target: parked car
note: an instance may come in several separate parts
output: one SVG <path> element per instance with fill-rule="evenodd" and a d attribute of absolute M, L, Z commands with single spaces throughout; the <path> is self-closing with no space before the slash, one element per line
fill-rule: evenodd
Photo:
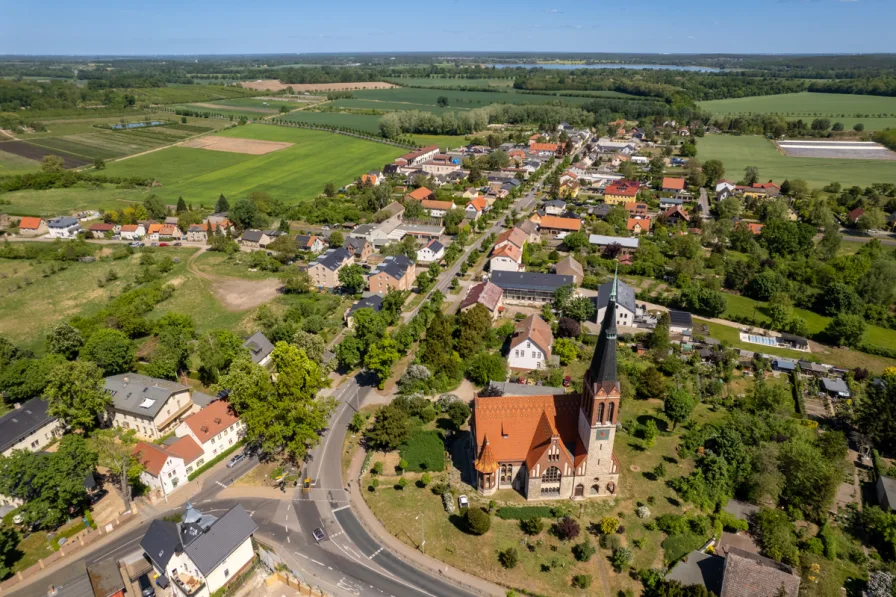
<path fill-rule="evenodd" d="M 151 583 L 147 574 L 144 574 L 139 577 L 138 582 L 141 592 L 142 597 L 152 597 L 155 595 L 155 591 Z"/>
<path fill-rule="evenodd" d="M 315 528 L 312 533 L 314 538 L 318 543 L 322 541 L 326 538 L 326 536 L 322 528 Z"/>
<path fill-rule="evenodd" d="M 176 247 L 178 247 L 182 246 L 182 244 L 181 242 L 176 242 L 172 244 Z"/>
<path fill-rule="evenodd" d="M 233 468 L 237 464 L 246 458 L 246 454 L 241 452 L 233 456 L 227 464 L 227 468 Z"/>
<path fill-rule="evenodd" d="M 569 387 L 571 384 L 571 376 L 565 376 L 563 380 L 563 387 Z"/>
<path fill-rule="evenodd" d="M 155 242 L 153 242 L 152 241 L 151 246 L 155 247 L 159 246 L 159 243 Z"/>
<path fill-rule="evenodd" d="M 460 495 L 458 498 L 458 504 L 459 508 L 464 509 L 469 507 L 469 503 L 468 498 L 464 493 L 464 495 Z"/>
<path fill-rule="evenodd" d="M 165 247 L 169 246 L 169 243 L 165 242 L 158 243 L 160 247 Z"/>

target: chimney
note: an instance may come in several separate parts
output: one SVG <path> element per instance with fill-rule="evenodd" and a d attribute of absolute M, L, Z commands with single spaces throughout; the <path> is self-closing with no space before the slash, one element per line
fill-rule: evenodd
<path fill-rule="evenodd" d="M 218 417 L 216 417 L 215 416 L 214 421 L 216 424 L 221 424 L 222 420 Z"/>

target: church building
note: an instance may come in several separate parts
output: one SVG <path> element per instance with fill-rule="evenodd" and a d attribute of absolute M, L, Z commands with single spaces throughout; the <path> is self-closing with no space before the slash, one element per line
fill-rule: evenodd
<path fill-rule="evenodd" d="M 617 377 L 616 338 L 617 284 L 615 280 L 604 315 L 599 339 L 589 368 L 585 374 L 582 394 L 564 394 L 524 396 L 475 397 L 471 423 L 477 487 L 483 495 L 490 495 L 499 489 L 515 489 L 531 501 L 551 499 L 580 499 L 616 495 L 619 479 L 619 465 L 613 451 L 621 394 Z"/>

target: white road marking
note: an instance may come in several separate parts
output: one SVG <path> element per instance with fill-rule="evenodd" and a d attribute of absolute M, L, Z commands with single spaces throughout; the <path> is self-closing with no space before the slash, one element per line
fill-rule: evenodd
<path fill-rule="evenodd" d="M 133 543 L 142 539 L 142 537 L 138 537 L 100 556 L 97 557 L 97 560 L 101 560 L 121 549 L 127 545 Z"/>
<path fill-rule="evenodd" d="M 336 508 L 331 511 L 335 513 L 335 512 L 349 508 L 351 507 L 347 505 L 348 506 L 344 506 L 337 508 Z"/>
<path fill-rule="evenodd" d="M 224 484 L 219 481 L 215 481 L 218 485 L 224 488 L 227 488 L 227 485 Z"/>
<path fill-rule="evenodd" d="M 372 559 L 378 555 L 379 553 L 383 551 L 384 547 L 380 547 L 377 551 L 368 557 L 368 559 Z"/>
<path fill-rule="evenodd" d="M 310 559 L 310 561 L 320 566 L 324 566 L 324 564 L 316 560 L 312 559 Z"/>

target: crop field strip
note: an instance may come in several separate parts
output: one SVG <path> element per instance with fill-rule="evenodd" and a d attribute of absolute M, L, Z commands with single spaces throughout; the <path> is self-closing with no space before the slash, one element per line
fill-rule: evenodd
<path fill-rule="evenodd" d="M 520 104 L 538 104 L 551 103 L 560 100 L 566 103 L 577 105 L 592 101 L 590 97 L 559 96 L 547 94 L 516 93 L 511 91 L 491 92 L 466 91 L 446 89 L 393 88 L 386 90 L 361 90 L 353 92 L 354 98 L 358 100 L 377 100 L 383 102 L 399 102 L 403 103 L 436 106 L 439 97 L 447 98 L 449 108 L 471 109 L 497 103 Z"/>
<path fill-rule="evenodd" d="M 39 161 L 48 155 L 56 155 L 62 159 L 66 168 L 73 168 L 87 165 L 91 160 L 60 150 L 52 150 L 24 141 L 5 141 L 0 143 L 0 151 L 6 152 L 33 160 Z"/>
<path fill-rule="evenodd" d="M 379 133 L 379 123 L 381 116 L 360 114 L 332 112 L 318 112 L 306 110 L 302 110 L 283 115 L 277 118 L 289 121 L 298 122 L 303 122 L 314 125 L 325 125 L 342 127 L 370 132 L 375 134 Z"/>
<path fill-rule="evenodd" d="M 788 156 L 815 158 L 850 159 L 896 160 L 896 153 L 877 143 L 871 142 L 848 141 L 810 140 L 781 140 L 776 145 Z"/>

